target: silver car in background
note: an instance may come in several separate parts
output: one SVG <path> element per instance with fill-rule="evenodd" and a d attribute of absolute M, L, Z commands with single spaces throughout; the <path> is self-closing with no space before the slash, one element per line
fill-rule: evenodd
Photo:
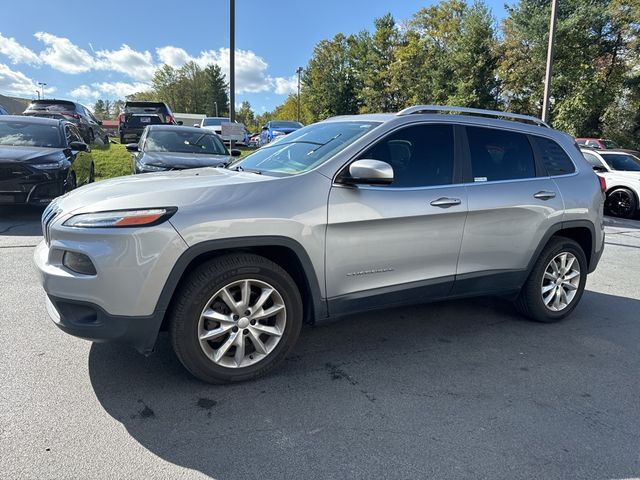
<path fill-rule="evenodd" d="M 499 295 L 512 298 L 523 315 L 541 322 L 559 321 L 575 310 L 584 290 L 587 274 L 595 269 L 603 250 L 603 187 L 569 135 L 553 130 L 536 118 L 499 112 L 434 106 L 414 106 L 398 113 L 336 117 L 303 128 L 224 168 L 206 168 L 120 178 L 85 187 L 59 198 L 43 214 L 44 239 L 34 252 L 50 315 L 62 331 L 91 340 L 126 342 L 146 354 L 152 351 L 160 330 L 168 330 L 176 355 L 192 374 L 207 382 L 230 382 L 256 378 L 276 366 L 294 346 L 303 322 L 372 309 L 481 295 Z"/>

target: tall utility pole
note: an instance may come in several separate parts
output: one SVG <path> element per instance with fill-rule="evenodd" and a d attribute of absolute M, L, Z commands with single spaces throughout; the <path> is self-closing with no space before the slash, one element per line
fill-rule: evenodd
<path fill-rule="evenodd" d="M 557 0 L 552 0 L 551 15 L 549 34 L 549 38 L 546 69 L 543 105 L 542 120 L 548 123 L 549 119 L 549 112 L 550 108 L 549 103 L 550 97 L 551 83 L 553 71 L 553 58 L 555 38 L 557 13 Z"/>
<path fill-rule="evenodd" d="M 44 99 L 44 86 L 48 85 L 47 84 L 42 82 L 38 82 L 38 84 L 41 88 L 41 93 L 42 91 L 41 97 L 38 97 Z"/>
<path fill-rule="evenodd" d="M 235 123 L 235 0 L 230 0 L 230 83 L 230 122 Z M 231 148 L 235 148 L 235 141 L 231 140 Z"/>
<path fill-rule="evenodd" d="M 303 68 L 302 67 L 298 67 L 296 71 L 297 75 L 297 121 L 300 122 L 301 99 L 300 93 L 301 81 L 301 74 L 303 70 Z"/>
<path fill-rule="evenodd" d="M 41 96 L 40 95 L 40 91 L 38 90 L 36 90 L 37 95 L 37 99 L 40 100 Z"/>

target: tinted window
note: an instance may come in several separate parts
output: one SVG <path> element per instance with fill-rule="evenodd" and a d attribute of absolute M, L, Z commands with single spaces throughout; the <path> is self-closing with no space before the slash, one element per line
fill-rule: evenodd
<path fill-rule="evenodd" d="M 609 165 L 613 170 L 624 171 L 629 171 L 640 172 L 640 159 L 632 155 L 628 154 L 614 154 L 602 153 L 602 156 Z"/>
<path fill-rule="evenodd" d="M 302 126 L 301 124 L 297 122 L 287 121 L 272 121 L 270 125 L 271 125 L 271 128 L 301 128 Z"/>
<path fill-rule="evenodd" d="M 471 157 L 473 181 L 478 182 L 520 179 L 535 177 L 535 163 L 531 147 L 526 136 L 518 133 L 492 129 L 475 127 L 467 127 L 467 132 Z"/>
<path fill-rule="evenodd" d="M 575 168 L 571 160 L 564 150 L 554 141 L 546 138 L 538 137 L 532 137 L 532 140 L 535 142 L 547 171 L 550 176 L 567 174 L 575 171 Z"/>
<path fill-rule="evenodd" d="M 584 157 L 592 167 L 599 167 L 606 168 L 600 160 L 594 155 L 590 153 L 584 152 L 582 152 L 582 153 Z"/>
<path fill-rule="evenodd" d="M 203 121 L 202 125 L 205 126 L 220 126 L 223 122 L 225 123 L 229 123 L 229 119 L 217 118 L 205 118 Z"/>
<path fill-rule="evenodd" d="M 65 128 L 65 134 L 67 139 L 67 143 L 76 142 L 83 142 L 77 130 L 74 126 L 70 125 L 66 125 Z"/>
<path fill-rule="evenodd" d="M 380 160 L 388 163 L 394 168 L 394 180 L 390 188 L 400 188 L 445 185 L 453 183 L 454 147 L 453 127 L 449 125 L 417 125 L 402 129 L 381 140 L 362 154 L 359 158 Z"/>
<path fill-rule="evenodd" d="M 50 147 L 62 147 L 63 143 L 59 126 L 47 124 L 36 124 L 23 121 L 0 121 L 0 145 L 19 146 Z"/>
<path fill-rule="evenodd" d="M 206 132 L 200 132 L 182 131 L 177 130 L 150 130 L 147 134 L 145 146 L 145 151 L 150 152 L 172 152 L 202 154 L 211 154 L 226 155 L 227 151 L 223 144 L 215 134 Z"/>

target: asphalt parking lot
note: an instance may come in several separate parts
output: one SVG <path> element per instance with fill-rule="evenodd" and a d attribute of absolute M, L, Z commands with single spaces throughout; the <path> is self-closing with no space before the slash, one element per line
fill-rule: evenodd
<path fill-rule="evenodd" d="M 40 237 L 39 210 L 0 208 L 0 363 L 0 477 L 9 479 L 164 478 L 274 479 L 417 478 L 629 479 L 640 475 L 640 221 L 607 220 L 607 246 L 598 271 L 589 277 L 584 299 L 572 317 L 556 325 L 535 324 L 519 318 L 508 303 L 495 299 L 449 302 L 348 317 L 305 329 L 296 350 L 279 369 L 260 381 L 230 386 L 208 386 L 188 377 L 162 335 L 156 354 L 146 358 L 125 347 L 89 343 L 63 334 L 49 320 L 30 257 Z"/>

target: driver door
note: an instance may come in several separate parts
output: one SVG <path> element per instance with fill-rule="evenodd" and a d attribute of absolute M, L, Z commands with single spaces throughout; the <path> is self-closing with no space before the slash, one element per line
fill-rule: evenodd
<path fill-rule="evenodd" d="M 460 162 L 456 158 L 456 142 L 453 125 L 439 124 L 414 124 L 395 131 L 378 141 L 357 158 L 382 160 L 389 163 L 395 172 L 393 184 L 383 186 L 363 185 L 358 186 L 334 184 L 330 192 L 328 207 L 328 224 L 326 238 L 326 289 L 331 313 L 344 313 L 392 304 L 411 303 L 447 296 L 453 284 L 467 210 L 467 193 L 461 182 Z"/>

